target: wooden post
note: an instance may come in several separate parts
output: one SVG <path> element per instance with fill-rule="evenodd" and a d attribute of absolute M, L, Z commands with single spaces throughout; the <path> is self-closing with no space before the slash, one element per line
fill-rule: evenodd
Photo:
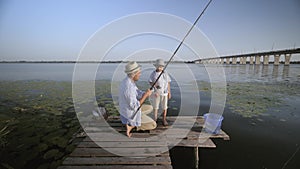
<path fill-rule="evenodd" d="M 199 163 L 199 158 L 198 145 L 195 147 L 194 148 L 194 161 L 195 159 L 194 164 L 194 169 L 198 169 Z"/>

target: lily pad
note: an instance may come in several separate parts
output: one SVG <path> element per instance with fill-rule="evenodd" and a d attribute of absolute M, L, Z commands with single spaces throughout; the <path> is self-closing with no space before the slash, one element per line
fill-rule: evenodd
<path fill-rule="evenodd" d="M 54 159 L 55 156 L 60 153 L 60 151 L 56 149 L 51 149 L 53 150 L 50 150 L 44 154 L 43 158 L 46 159 Z"/>

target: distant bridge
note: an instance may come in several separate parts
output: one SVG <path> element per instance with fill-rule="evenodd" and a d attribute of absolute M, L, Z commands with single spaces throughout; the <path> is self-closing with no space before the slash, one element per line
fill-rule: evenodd
<path fill-rule="evenodd" d="M 295 48 L 295 49 L 275 50 L 274 51 L 258 52 L 244 54 L 230 55 L 203 59 L 195 60 L 195 63 L 203 63 L 208 64 L 206 63 L 219 64 L 224 64 L 222 63 L 231 64 L 237 64 L 237 63 L 241 64 L 245 64 L 247 63 L 247 59 L 249 56 L 249 64 L 261 64 L 261 57 L 263 57 L 263 64 L 268 66 L 269 62 L 269 57 L 273 55 L 274 57 L 274 65 L 279 65 L 280 61 L 280 55 L 284 55 L 285 60 L 284 64 L 289 66 L 292 54 L 299 54 L 300 52 L 300 48 Z M 239 58 L 239 62 L 237 62 L 238 57 Z M 224 61 L 225 58 L 225 63 Z"/>

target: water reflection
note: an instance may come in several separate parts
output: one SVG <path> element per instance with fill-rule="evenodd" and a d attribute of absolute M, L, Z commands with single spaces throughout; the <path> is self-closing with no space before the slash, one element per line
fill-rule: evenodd
<path fill-rule="evenodd" d="M 254 68 L 254 66 L 252 65 L 248 65 L 248 74 L 252 72 L 253 72 Z"/>
<path fill-rule="evenodd" d="M 268 65 L 262 65 L 262 73 L 261 77 L 266 77 L 267 79 L 268 75 L 268 67 L 269 69 Z"/>
<path fill-rule="evenodd" d="M 260 65 L 254 65 L 254 74 L 258 75 L 260 71 Z"/>
<path fill-rule="evenodd" d="M 289 69 L 290 71 L 289 67 L 290 69 L 289 65 L 284 65 L 283 68 L 282 79 L 286 79 L 289 78 Z"/>
<path fill-rule="evenodd" d="M 284 80 L 285 81 L 299 81 L 299 77 L 297 80 L 297 73 L 300 78 L 298 71 L 297 67 L 299 66 L 293 65 L 262 65 L 264 64 L 258 65 L 252 65 L 246 64 L 248 65 L 234 65 L 226 66 L 224 67 L 226 72 L 226 77 L 228 81 L 259 81 L 265 82 L 280 81 Z M 295 68 L 292 66 L 296 66 Z"/>
<path fill-rule="evenodd" d="M 239 65 L 239 70 L 240 74 L 246 74 L 246 65 L 241 65 L 240 67 Z"/>
<path fill-rule="evenodd" d="M 277 65 L 273 65 L 272 76 L 274 79 L 277 79 L 279 74 L 279 70 L 278 72 L 279 66 Z"/>

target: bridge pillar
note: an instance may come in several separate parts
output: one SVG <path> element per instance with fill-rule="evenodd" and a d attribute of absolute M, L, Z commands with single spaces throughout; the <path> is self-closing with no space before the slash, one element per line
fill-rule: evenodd
<path fill-rule="evenodd" d="M 250 56 L 250 64 L 253 64 L 254 62 L 254 56 Z"/>
<path fill-rule="evenodd" d="M 232 59 L 232 63 L 234 66 L 237 62 L 237 59 L 238 58 L 234 57 Z"/>
<path fill-rule="evenodd" d="M 280 54 L 276 54 L 275 56 L 274 54 L 274 65 L 279 65 L 280 58 Z"/>
<path fill-rule="evenodd" d="M 264 55 L 263 58 L 263 63 L 264 65 L 268 65 L 269 63 L 269 55 Z"/>
<path fill-rule="evenodd" d="M 224 59 L 222 58 L 220 58 L 220 64 L 224 64 Z"/>
<path fill-rule="evenodd" d="M 243 57 L 240 57 L 239 60 L 239 64 L 242 64 L 243 62 Z"/>
<path fill-rule="evenodd" d="M 220 58 L 217 59 L 217 64 L 221 64 L 222 62 L 221 63 L 222 59 Z"/>
<path fill-rule="evenodd" d="M 246 65 L 247 57 L 241 57 L 241 63 L 239 63 L 244 65 L 245 63 Z"/>
<path fill-rule="evenodd" d="M 230 64 L 230 58 L 226 58 L 226 64 Z"/>
<path fill-rule="evenodd" d="M 285 65 L 289 65 L 290 63 L 291 54 L 285 54 Z"/>
<path fill-rule="evenodd" d="M 212 59 L 212 64 L 216 64 L 216 59 Z"/>
<path fill-rule="evenodd" d="M 255 56 L 255 64 L 258 65 L 262 62 L 260 62 L 260 57 L 262 56 Z"/>

